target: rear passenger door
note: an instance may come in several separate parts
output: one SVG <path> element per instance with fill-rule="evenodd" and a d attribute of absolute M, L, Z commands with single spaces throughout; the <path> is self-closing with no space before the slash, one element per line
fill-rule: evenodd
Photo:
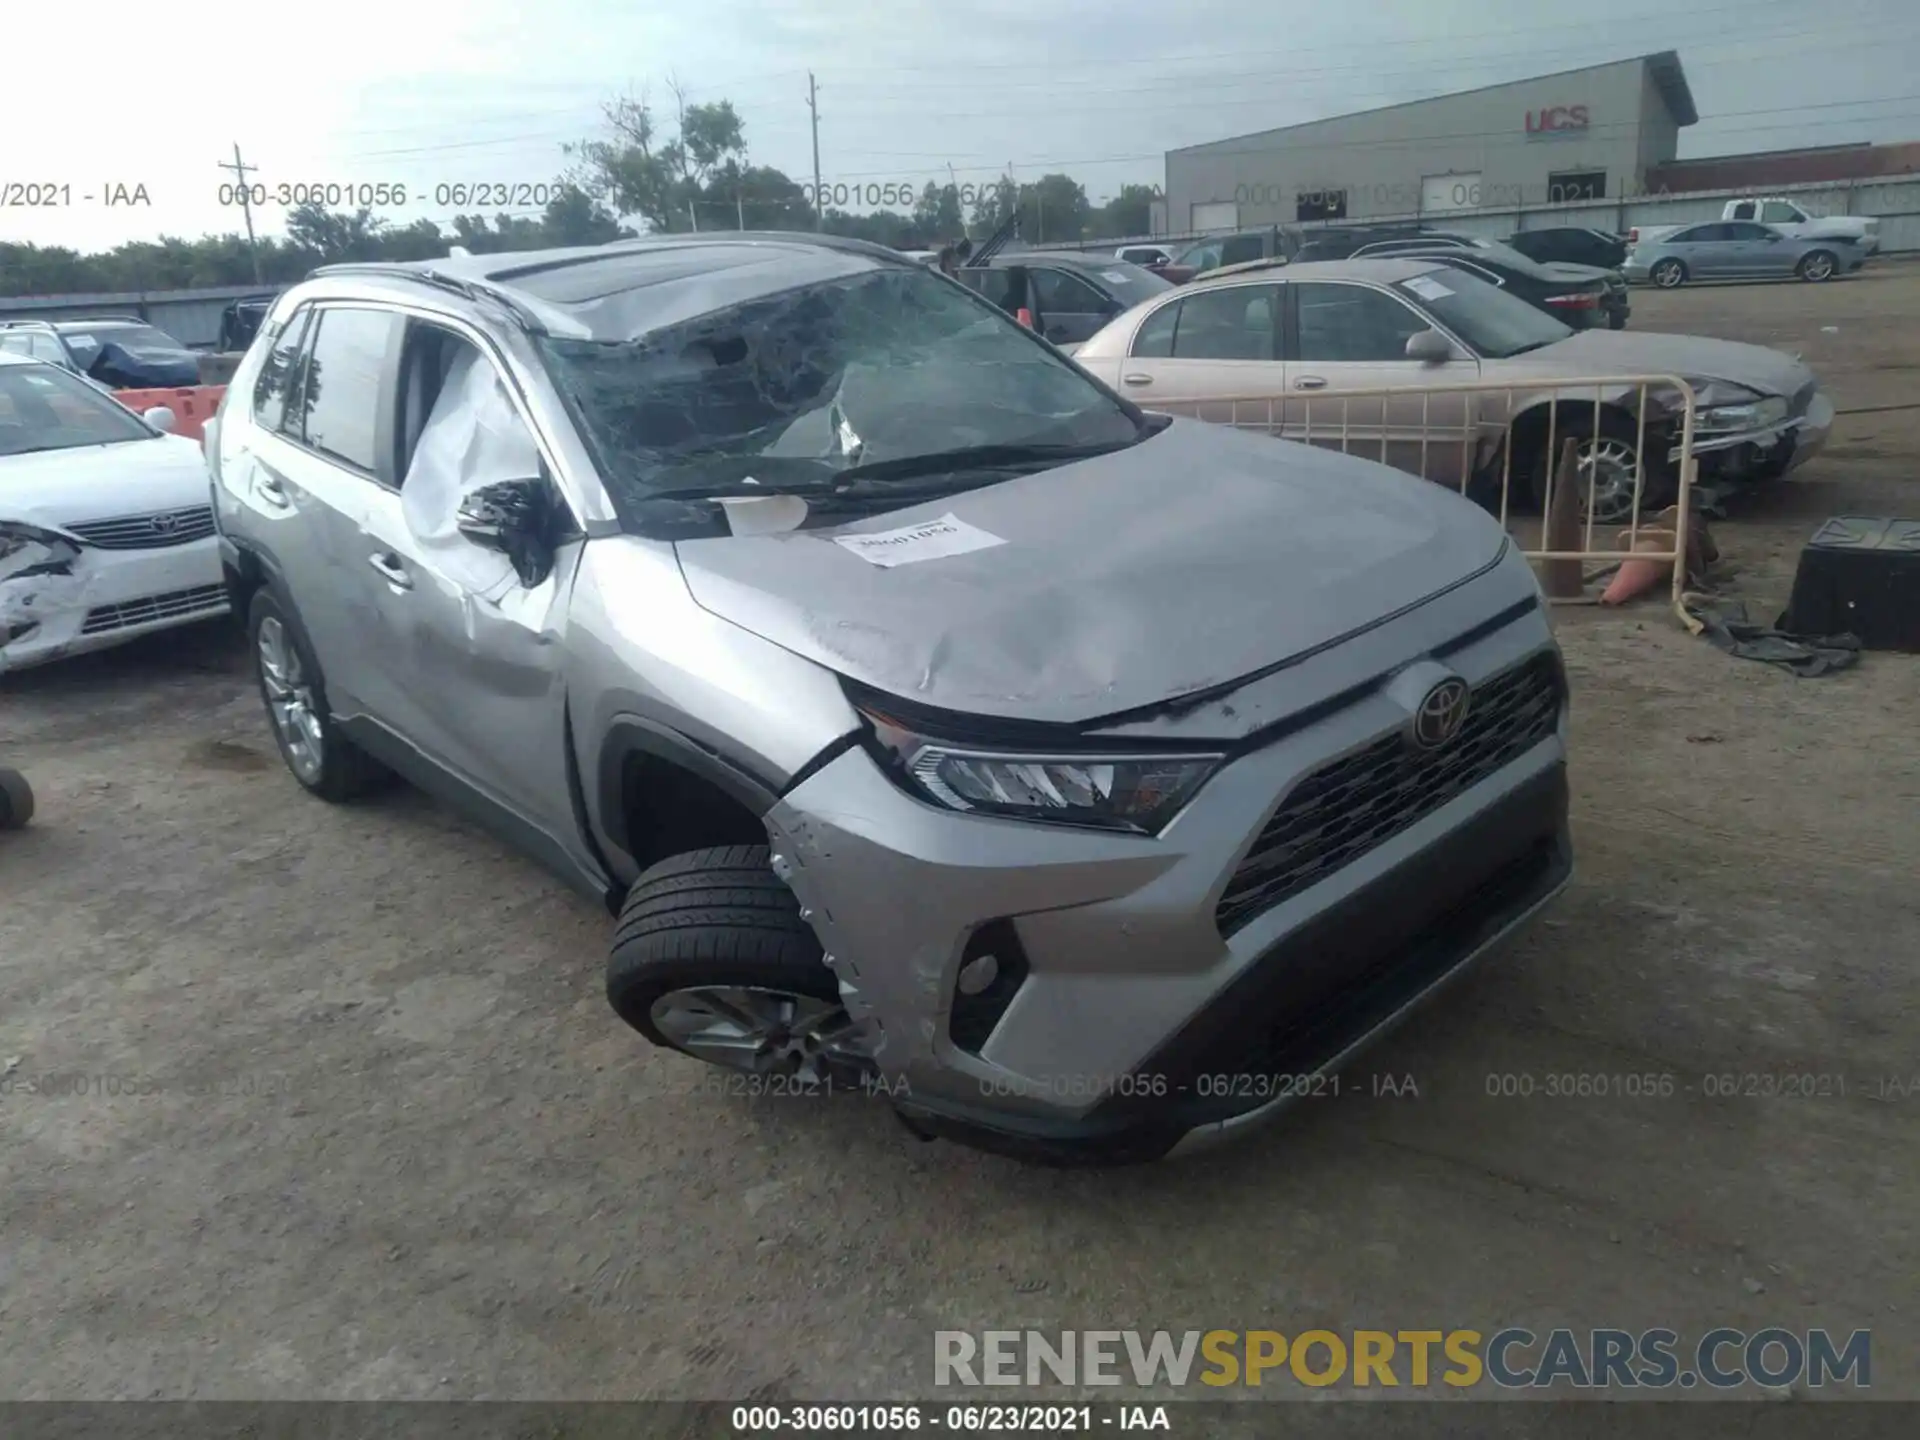
<path fill-rule="evenodd" d="M 1136 330 L 1120 370 L 1121 389 L 1142 406 L 1263 431 L 1278 428 L 1281 397 L 1284 393 L 1284 365 L 1278 360 L 1283 283 L 1263 281 L 1188 292 L 1152 311 Z M 1195 403 L 1209 399 L 1248 397 L 1249 404 Z"/>
<path fill-rule="evenodd" d="M 253 514 L 248 526 L 275 565 L 325 678 L 331 710 L 346 719 L 367 713 L 375 674 L 366 640 L 375 621 L 363 583 L 368 555 L 360 540 L 366 511 L 379 486 L 392 480 L 380 471 L 381 396 L 397 358 L 400 317 L 381 308 L 326 303 L 302 308 L 277 339 L 254 383 L 254 426 L 244 444 L 222 466 L 234 472 L 228 488 Z"/>
<path fill-rule="evenodd" d="M 1731 243 L 1733 227 L 1731 223 L 1719 222 L 1692 227 L 1668 238 L 1667 244 L 1687 267 L 1690 277 L 1706 279 L 1724 278 L 1738 269 Z"/>

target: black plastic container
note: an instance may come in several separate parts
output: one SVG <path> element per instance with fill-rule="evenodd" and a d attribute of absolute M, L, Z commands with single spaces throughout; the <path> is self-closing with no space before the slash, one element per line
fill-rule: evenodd
<path fill-rule="evenodd" d="M 1845 516 L 1828 519 L 1802 551 L 1788 608 L 1778 621 L 1778 629 L 1797 635 L 1855 635 L 1865 649 L 1920 653 L 1920 520 Z"/>

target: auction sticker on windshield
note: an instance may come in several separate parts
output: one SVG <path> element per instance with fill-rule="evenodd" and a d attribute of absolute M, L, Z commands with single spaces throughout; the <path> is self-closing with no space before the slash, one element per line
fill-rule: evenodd
<path fill-rule="evenodd" d="M 971 552 L 1004 544 L 1006 540 L 963 522 L 950 512 L 934 520 L 894 530 L 833 537 L 834 541 L 874 565 L 886 568 Z"/>
<path fill-rule="evenodd" d="M 1406 281 L 1406 288 L 1425 299 L 1432 300 L 1442 299 L 1455 293 L 1448 287 L 1429 276 L 1422 275 Z"/>

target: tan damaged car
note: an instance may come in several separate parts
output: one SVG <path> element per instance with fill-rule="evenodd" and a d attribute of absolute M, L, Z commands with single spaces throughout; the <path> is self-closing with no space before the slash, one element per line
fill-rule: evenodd
<path fill-rule="evenodd" d="M 1759 346 L 1642 331 L 1574 330 L 1477 276 L 1432 260 L 1373 259 L 1291 265 L 1255 263 L 1223 271 L 1132 308 L 1076 350 L 1075 362 L 1141 405 L 1338 448 L 1498 501 L 1504 438 L 1511 432 L 1513 501 L 1537 503 L 1544 486 L 1551 404 L 1560 395 L 1554 434 L 1580 439 L 1583 494 L 1591 480 L 1593 518 L 1603 524 L 1629 519 L 1639 464 L 1639 388 L 1619 385 L 1601 391 L 1597 429 L 1593 390 L 1529 389 L 1574 379 L 1672 374 L 1690 383 L 1697 397 L 1695 452 L 1702 480 L 1757 481 L 1777 478 L 1811 458 L 1825 442 L 1835 412 L 1812 372 L 1794 356 Z M 1682 401 L 1671 387 L 1649 391 L 1645 439 L 1653 457 L 1640 503 L 1643 516 L 1671 502 L 1676 488 Z M 1431 393 L 1438 388 L 1486 381 L 1512 384 L 1514 391 Z M 1408 387 L 1408 396 L 1341 398 L 1341 392 Z"/>

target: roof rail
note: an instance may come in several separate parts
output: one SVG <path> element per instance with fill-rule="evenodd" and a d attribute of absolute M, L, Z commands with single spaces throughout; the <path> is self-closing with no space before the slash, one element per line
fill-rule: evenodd
<path fill-rule="evenodd" d="M 546 333 L 545 324 L 534 312 L 507 292 L 484 282 L 457 277 L 430 268 L 391 262 L 345 262 L 316 268 L 310 273 L 313 277 L 358 274 L 411 280 L 456 293 L 468 299 L 491 301 L 509 310 L 522 324 L 535 333 Z"/>

